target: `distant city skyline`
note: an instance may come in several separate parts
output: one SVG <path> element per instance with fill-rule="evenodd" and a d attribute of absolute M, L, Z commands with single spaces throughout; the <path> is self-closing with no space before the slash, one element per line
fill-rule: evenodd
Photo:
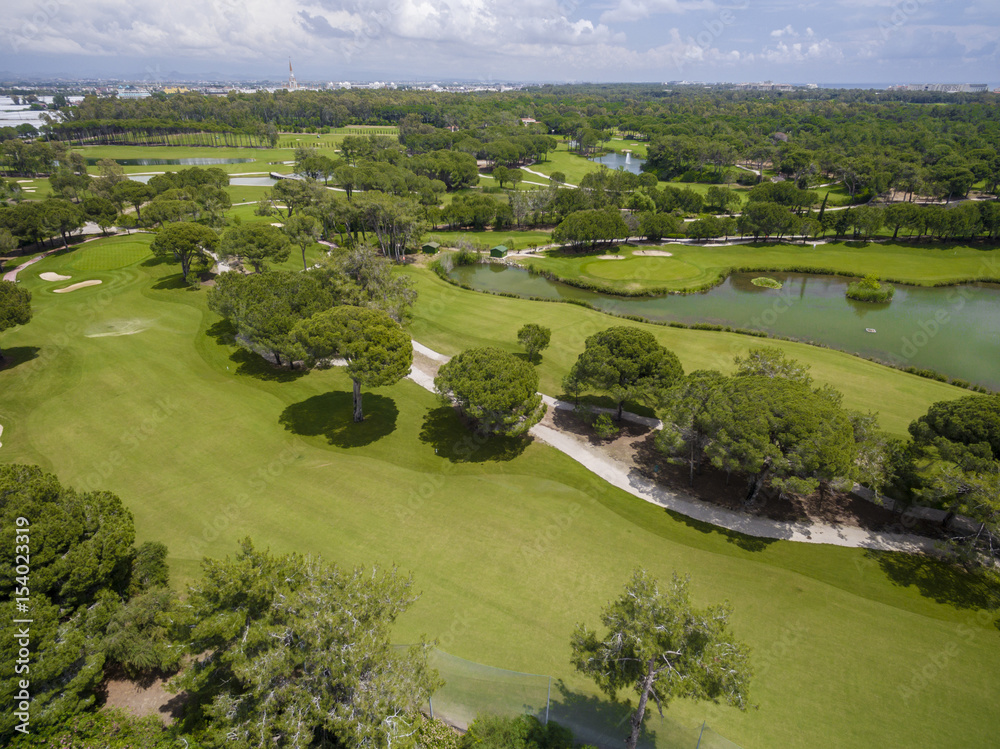
<path fill-rule="evenodd" d="M 994 87 L 1000 63 L 1000 5 L 993 0 L 828 0 L 823 3 L 794 0 L 503 0 L 182 0 L 169 4 L 140 0 L 71 4 L 63 0 L 39 0 L 8 6 L 0 36 L 0 77 L 104 77 L 156 82 L 174 77 L 283 80 L 291 55 L 298 81 L 385 80 L 433 80 L 555 82 L 764 81 L 829 84 L 988 83 Z"/>

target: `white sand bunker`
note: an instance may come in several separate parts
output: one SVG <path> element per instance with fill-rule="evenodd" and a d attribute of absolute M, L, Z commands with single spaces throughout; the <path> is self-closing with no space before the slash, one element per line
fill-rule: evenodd
<path fill-rule="evenodd" d="M 608 260 L 621 260 L 625 258 L 620 255 L 601 255 L 596 257 L 597 259 Z"/>
<path fill-rule="evenodd" d="M 54 290 L 54 293 L 68 293 L 83 288 L 102 284 L 102 280 L 93 279 L 85 281 L 60 289 Z"/>
<path fill-rule="evenodd" d="M 42 280 L 52 282 L 64 281 L 69 280 L 73 277 L 70 276 L 62 275 L 52 272 L 44 272 L 39 276 Z"/>
<path fill-rule="evenodd" d="M 106 321 L 92 326 L 84 334 L 86 338 L 113 337 L 132 335 L 142 332 L 147 329 L 151 321 L 140 319 L 118 319 Z"/>
<path fill-rule="evenodd" d="M 633 255 L 640 256 L 649 256 L 670 257 L 674 254 L 668 251 L 658 250 L 637 250 L 633 252 Z"/>

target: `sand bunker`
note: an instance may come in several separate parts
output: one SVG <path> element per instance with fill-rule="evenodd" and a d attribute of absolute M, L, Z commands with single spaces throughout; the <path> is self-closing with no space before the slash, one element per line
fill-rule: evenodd
<path fill-rule="evenodd" d="M 649 256 L 668 257 L 672 257 L 674 254 L 668 251 L 658 250 L 637 250 L 633 252 L 633 255 L 640 256 Z"/>
<path fill-rule="evenodd" d="M 85 281 L 60 289 L 54 290 L 54 293 L 68 293 L 83 288 L 102 284 L 102 280 L 93 279 L 91 280 Z"/>
<path fill-rule="evenodd" d="M 145 331 L 151 322 L 150 320 L 136 319 L 118 319 L 106 321 L 92 326 L 83 335 L 88 338 L 128 336 Z"/>
<path fill-rule="evenodd" d="M 42 280 L 52 282 L 71 280 L 71 276 L 66 276 L 51 272 L 44 272 L 39 275 Z"/>
<path fill-rule="evenodd" d="M 620 260 L 625 259 L 620 255 L 601 255 L 596 257 L 597 259 L 608 260 Z"/>

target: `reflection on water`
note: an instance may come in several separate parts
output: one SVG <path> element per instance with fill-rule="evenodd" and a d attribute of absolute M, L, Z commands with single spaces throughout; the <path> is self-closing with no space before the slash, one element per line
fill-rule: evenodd
<path fill-rule="evenodd" d="M 140 158 L 138 159 L 112 159 L 118 164 L 124 166 L 159 166 L 168 165 L 201 166 L 247 163 L 256 161 L 250 158 L 190 158 L 168 159 Z M 101 159 L 87 158 L 86 162 L 88 166 L 96 166 Z"/>
<path fill-rule="evenodd" d="M 714 289 L 694 294 L 628 298 L 598 293 L 556 283 L 513 266 L 499 265 L 457 266 L 451 274 L 455 280 L 478 289 L 511 293 L 527 297 L 585 301 L 602 310 L 617 314 L 638 315 L 654 321 L 679 321 L 687 324 L 706 323 L 757 330 L 819 344 L 905 366 L 924 367 L 1000 390 L 1000 285 L 982 284 L 935 288 L 897 286 L 894 300 L 886 304 L 869 304 L 847 299 L 844 292 L 851 279 L 818 275 L 768 273 L 783 284 L 780 291 L 752 285 L 751 279 L 761 274 L 735 274 Z"/>
<path fill-rule="evenodd" d="M 612 153 L 592 159 L 592 161 L 608 166 L 611 170 L 616 170 L 620 168 L 635 174 L 641 174 L 641 167 L 645 162 L 643 158 L 635 157 L 628 153 Z"/>

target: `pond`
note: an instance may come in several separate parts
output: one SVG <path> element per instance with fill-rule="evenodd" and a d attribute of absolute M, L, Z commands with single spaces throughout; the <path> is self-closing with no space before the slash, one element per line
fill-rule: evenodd
<path fill-rule="evenodd" d="M 172 165 L 195 166 L 204 166 L 230 164 L 251 163 L 256 159 L 248 158 L 192 158 L 164 159 L 145 158 L 141 159 L 112 159 L 116 163 L 123 166 L 153 166 Z M 96 166 L 100 159 L 86 158 L 87 166 Z"/>
<path fill-rule="evenodd" d="M 761 274 L 733 274 L 722 284 L 704 293 L 628 298 L 588 291 L 551 281 L 514 266 L 481 264 L 454 268 L 450 277 L 473 288 L 547 299 L 587 301 L 599 309 L 618 314 L 637 315 L 655 321 L 676 321 L 688 324 L 709 323 L 764 331 L 772 334 L 820 344 L 899 365 L 925 368 L 1000 390 L 1000 285 L 982 284 L 933 288 L 898 286 L 892 303 L 875 305 L 847 300 L 845 291 L 850 279 L 816 275 L 768 273 L 784 285 L 779 291 L 753 285 L 750 279 Z"/>
<path fill-rule="evenodd" d="M 645 159 L 633 156 L 629 153 L 610 153 L 590 160 L 602 164 L 613 170 L 621 168 L 635 174 L 641 174 L 641 166 L 645 163 Z"/>
<path fill-rule="evenodd" d="M 277 181 L 271 177 L 259 176 L 257 177 L 230 177 L 229 186 L 243 186 L 272 187 Z M 138 174 L 134 175 L 125 175 L 130 179 L 147 184 L 151 178 L 156 175 L 146 174 Z"/>

